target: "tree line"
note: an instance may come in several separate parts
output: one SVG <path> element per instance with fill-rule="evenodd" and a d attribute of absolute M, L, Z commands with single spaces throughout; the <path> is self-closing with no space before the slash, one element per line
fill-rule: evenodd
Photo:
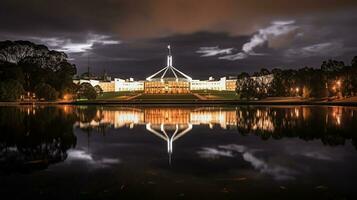
<path fill-rule="evenodd" d="M 274 69 L 270 71 L 266 69 L 260 69 L 262 70 L 251 75 L 244 72 L 238 75 L 237 87 L 236 90 L 243 99 L 259 99 L 269 97 L 286 97 L 297 96 L 307 98 L 317 98 L 340 97 L 348 97 L 357 95 L 357 55 L 352 60 L 350 65 L 346 65 L 343 61 L 329 60 L 323 62 L 320 68 L 305 67 L 297 70 L 291 69 Z"/>
<path fill-rule="evenodd" d="M 73 96 L 77 94 L 85 97 L 89 95 L 89 97 L 93 98 L 92 92 L 94 88 L 87 85 L 79 86 L 73 83 L 73 77 L 77 72 L 76 66 L 68 62 L 68 58 L 65 53 L 52 50 L 49 50 L 45 45 L 38 45 L 28 41 L 4 41 L 0 43 L 0 101 L 15 101 L 25 97 L 43 100 L 55 100 L 69 96 Z"/>

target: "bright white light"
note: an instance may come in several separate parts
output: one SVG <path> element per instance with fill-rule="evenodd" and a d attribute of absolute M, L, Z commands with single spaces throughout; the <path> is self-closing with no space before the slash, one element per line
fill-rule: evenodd
<path fill-rule="evenodd" d="M 92 44 L 67 44 L 63 46 L 62 49 L 58 49 L 61 51 L 72 53 L 85 52 L 91 49 L 92 49 Z"/>

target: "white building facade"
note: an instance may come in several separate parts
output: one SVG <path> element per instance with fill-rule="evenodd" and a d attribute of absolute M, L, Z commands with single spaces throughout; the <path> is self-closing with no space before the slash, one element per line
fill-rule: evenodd
<path fill-rule="evenodd" d="M 114 79 L 115 87 L 115 92 L 124 91 L 143 91 L 144 89 L 144 81 L 134 81 L 134 79 L 130 78 L 129 80 L 119 79 L 121 78 L 116 78 Z"/>
<path fill-rule="evenodd" d="M 212 76 L 207 80 L 194 80 L 189 76 L 179 70 L 173 66 L 173 58 L 171 54 L 171 48 L 169 44 L 168 49 L 167 62 L 167 66 L 163 68 L 154 74 L 146 78 L 146 80 L 134 81 L 134 78 L 126 79 L 114 78 L 114 80 L 98 80 L 86 79 L 74 80 L 73 82 L 77 84 L 88 83 L 94 87 L 99 85 L 103 90 L 103 92 L 110 92 L 133 91 L 143 91 L 146 93 L 190 93 L 190 91 L 206 90 L 227 91 L 235 91 L 237 84 L 237 79 L 233 79 L 225 77 L 221 77 L 220 79 L 215 80 Z"/>
<path fill-rule="evenodd" d="M 215 90 L 222 91 L 227 90 L 226 85 L 226 77 L 223 77 L 218 80 L 214 80 L 211 76 L 208 80 L 192 80 L 190 84 L 190 90 Z"/>

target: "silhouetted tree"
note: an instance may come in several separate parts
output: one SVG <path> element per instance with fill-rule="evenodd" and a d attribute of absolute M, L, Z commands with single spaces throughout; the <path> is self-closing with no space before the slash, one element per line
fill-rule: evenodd
<path fill-rule="evenodd" d="M 78 89 L 78 94 L 79 98 L 83 98 L 93 100 L 91 99 L 96 99 L 97 95 L 97 93 L 95 89 L 91 84 L 87 83 L 82 83 L 80 86 L 79 91 Z"/>
<path fill-rule="evenodd" d="M 39 83 L 35 88 L 35 93 L 36 95 L 39 99 L 50 100 L 50 101 L 55 100 L 58 98 L 58 92 L 52 87 L 48 84 L 44 83 Z"/>
<path fill-rule="evenodd" d="M 1 82 L 0 83 L 0 100 L 3 101 L 15 101 L 19 99 L 20 99 L 21 95 L 25 94 L 24 93 L 24 90 L 20 82 L 16 80 L 10 80 L 12 79 Z"/>
<path fill-rule="evenodd" d="M 69 88 L 73 87 L 72 78 L 76 73 L 76 69 L 75 65 L 71 64 L 67 61 L 67 56 L 64 52 L 53 51 L 49 50 L 45 45 L 37 45 L 27 41 L 5 41 L 0 43 L 0 80 L 5 82 L 9 79 L 17 80 L 23 87 L 26 91 L 33 92 L 35 91 L 35 87 L 42 83 L 47 84 L 53 88 L 61 96 L 70 90 Z"/>

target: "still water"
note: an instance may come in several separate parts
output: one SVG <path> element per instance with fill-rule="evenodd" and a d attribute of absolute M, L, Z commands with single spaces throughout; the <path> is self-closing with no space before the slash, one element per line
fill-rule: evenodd
<path fill-rule="evenodd" d="M 259 198 L 270 199 L 313 199 L 357 199 L 357 108 L 349 107 L 303 106 L 279 106 L 199 107 L 176 106 L 171 107 L 155 106 L 151 107 L 107 106 L 57 106 L 52 107 L 30 106 L 20 107 L 0 107 L 0 189 L 1 199 L 124 199 L 255 199 Z"/>

